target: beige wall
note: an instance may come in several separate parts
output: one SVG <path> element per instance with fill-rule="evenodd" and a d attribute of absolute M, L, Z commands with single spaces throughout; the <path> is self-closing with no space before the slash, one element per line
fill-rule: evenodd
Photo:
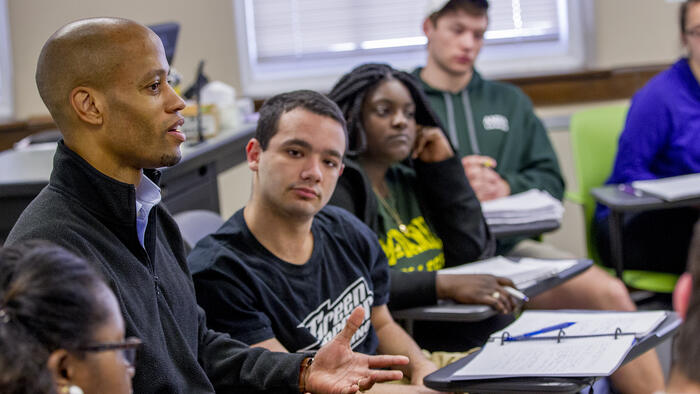
<path fill-rule="evenodd" d="M 128 18 L 147 24 L 174 21 L 180 23 L 181 27 L 173 65 L 183 76 L 185 85 L 193 81 L 198 61 L 205 59 L 205 75 L 238 86 L 238 66 L 235 53 L 232 0 L 118 0 L 114 1 L 100 0 L 8 0 L 13 57 L 15 100 L 15 117 L 22 118 L 32 115 L 47 113 L 34 84 L 34 75 L 37 58 L 43 44 L 52 33 L 65 23 L 82 18 L 96 16 L 115 16 Z"/>
<path fill-rule="evenodd" d="M 117 1 L 97 0 L 8 0 L 15 80 L 15 110 L 17 118 L 46 113 L 35 87 L 33 77 L 37 57 L 43 43 L 60 26 L 72 20 L 92 16 L 119 16 L 133 19 L 146 24 L 170 21 L 181 23 L 181 32 L 173 66 L 183 74 L 185 85 L 192 81 L 199 59 L 206 59 L 205 72 L 209 77 L 240 87 L 233 23 L 233 2 L 242 0 L 121 0 Z M 594 3 L 594 32 L 589 32 L 591 51 L 588 64 L 592 69 L 665 63 L 669 63 L 682 52 L 678 40 L 676 16 L 678 4 L 660 0 L 574 0 Z"/>
<path fill-rule="evenodd" d="M 186 85 L 193 79 L 198 59 L 206 59 L 206 75 L 239 87 L 239 78 L 234 35 L 232 2 L 241 0 L 121 0 L 117 1 L 95 0 L 8 0 L 15 80 L 15 100 L 16 116 L 21 118 L 46 112 L 35 88 L 33 77 L 37 56 L 45 39 L 62 24 L 82 17 L 111 15 L 130 18 L 146 24 L 170 21 L 181 23 L 181 33 L 173 65 L 184 75 Z M 573 0 L 594 3 L 593 26 L 588 33 L 591 48 L 588 58 L 588 68 L 595 69 L 669 63 L 682 53 L 678 38 L 676 17 L 678 4 L 662 0 Z M 249 195 L 251 175 L 245 164 L 226 171 L 219 177 L 222 214 L 227 217 L 244 204 Z M 546 237 L 550 242 L 577 255 L 583 255 L 585 248 L 582 231 L 583 221 L 580 208 L 567 203 L 564 223 L 561 230 Z M 569 188 L 576 189 L 567 132 L 560 130 L 551 134 Z M 537 112 L 543 117 L 568 115 L 581 106 L 563 108 L 542 108 Z"/>
<path fill-rule="evenodd" d="M 684 52 L 680 43 L 680 36 L 677 18 L 679 3 L 665 0 L 595 0 L 595 10 L 594 15 L 596 30 L 592 68 L 605 68 L 670 63 Z"/>

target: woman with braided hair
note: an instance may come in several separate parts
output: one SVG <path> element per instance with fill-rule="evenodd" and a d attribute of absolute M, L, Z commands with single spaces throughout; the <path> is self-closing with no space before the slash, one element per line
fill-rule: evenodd
<path fill-rule="evenodd" d="M 385 64 L 364 64 L 341 77 L 328 96 L 337 103 L 346 117 L 349 141 L 345 171 L 339 180 L 330 203 L 348 209 L 361 219 L 376 232 L 391 267 L 391 293 L 389 307 L 395 309 L 434 304 L 440 299 L 451 299 L 459 303 L 486 304 L 503 313 L 511 313 L 516 303 L 502 287 L 514 285 L 510 280 L 487 275 L 439 275 L 437 270 L 494 255 L 494 241 L 484 220 L 479 203 L 464 174 L 460 161 L 443 133 L 423 94 L 410 74 L 396 70 Z M 443 350 L 439 344 L 429 345 L 417 338 L 423 346 Z M 431 337 L 436 334 L 431 327 Z"/>
<path fill-rule="evenodd" d="M 131 379 L 134 374 L 134 356 L 140 341 L 134 338 L 124 339 L 124 323 L 114 294 L 87 262 L 60 247 L 41 241 L 30 241 L 0 249 L 0 392 L 5 394 L 44 393 L 89 394 L 93 393 L 122 394 L 131 392 Z"/>

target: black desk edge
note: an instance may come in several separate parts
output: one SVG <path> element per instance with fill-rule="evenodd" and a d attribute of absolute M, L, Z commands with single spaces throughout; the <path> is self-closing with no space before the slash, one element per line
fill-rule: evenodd
<path fill-rule="evenodd" d="M 451 306 L 449 305 L 435 305 L 392 311 L 392 315 L 395 319 L 400 320 L 456 321 L 471 322 L 481 321 L 496 314 L 496 311 L 487 306 L 479 305 L 464 305 L 471 307 L 480 307 L 478 312 L 468 312 L 461 315 L 457 312 L 434 313 L 428 317 L 431 308 L 441 308 Z M 577 264 L 569 268 L 550 278 L 540 281 L 522 291 L 531 298 L 559 285 L 580 274 L 592 266 L 593 262 L 588 259 L 577 259 Z"/>

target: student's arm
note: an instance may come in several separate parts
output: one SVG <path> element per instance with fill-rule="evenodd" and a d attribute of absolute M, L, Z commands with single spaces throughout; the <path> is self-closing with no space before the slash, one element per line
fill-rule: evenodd
<path fill-rule="evenodd" d="M 462 264 L 479 259 L 493 256 L 495 249 L 495 240 L 490 233 L 482 213 L 480 204 L 464 173 L 460 160 L 454 153 L 444 133 L 437 127 L 423 127 L 413 152 L 414 166 L 416 173 L 416 192 L 422 212 L 442 242 L 447 267 Z"/>
<path fill-rule="evenodd" d="M 402 369 L 405 375 L 411 378 L 411 383 L 417 385 L 422 385 L 423 377 L 436 370 L 437 368 L 433 363 L 424 356 L 421 350 L 415 342 L 392 318 L 386 305 L 372 307 L 371 317 L 371 321 L 379 340 L 378 352 L 382 354 L 388 354 L 403 355 L 409 358 L 409 364 Z"/>
<path fill-rule="evenodd" d="M 284 354 L 270 352 L 262 348 L 248 348 L 244 343 L 231 339 L 229 335 L 216 332 L 207 328 L 205 313 L 199 308 L 199 319 L 200 333 L 197 345 L 199 361 L 211 382 L 217 392 L 229 392 L 243 389 L 251 391 L 265 392 L 298 393 L 299 370 L 304 354 Z"/>
<path fill-rule="evenodd" d="M 389 367 L 405 365 L 408 360 L 400 356 L 370 356 L 352 352 L 349 342 L 361 323 L 364 312 L 360 307 L 354 311 L 340 334 L 318 351 L 312 364 L 304 375 L 299 374 L 305 355 L 271 352 L 266 349 L 248 347 L 224 334 L 207 329 L 205 313 L 199 307 L 200 336 L 198 344 L 200 362 L 217 392 L 252 392 L 299 393 L 300 382 L 311 392 L 351 392 L 370 388 L 376 383 L 402 378 L 399 371 L 382 370 Z"/>
<path fill-rule="evenodd" d="M 633 99 L 626 120 L 624 129 L 619 138 L 618 149 L 610 182 L 617 183 L 625 183 L 637 180 L 645 180 L 658 178 L 651 170 L 654 158 L 662 147 L 667 143 L 669 134 L 672 127 L 672 122 L 669 109 L 647 90 L 641 90 Z"/>
<path fill-rule="evenodd" d="M 460 161 L 456 156 L 443 161 L 431 163 L 425 163 L 419 160 L 414 161 L 414 166 L 416 173 L 416 191 L 421 210 L 429 223 L 443 243 L 446 266 L 450 267 L 493 256 L 495 252 L 495 239 L 490 232 L 482 213 L 481 206 L 465 175 Z"/>
<path fill-rule="evenodd" d="M 254 347 L 259 347 L 267 349 L 274 352 L 279 352 L 288 353 L 289 351 L 275 338 L 271 338 L 251 345 L 249 346 Z"/>

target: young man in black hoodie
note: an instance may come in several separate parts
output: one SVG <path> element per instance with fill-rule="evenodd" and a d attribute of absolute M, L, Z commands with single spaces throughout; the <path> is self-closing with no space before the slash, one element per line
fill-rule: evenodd
<path fill-rule="evenodd" d="M 180 144 L 186 139 L 181 131 L 184 102 L 166 82 L 169 68 L 160 39 L 145 26 L 128 20 L 113 18 L 96 18 L 73 22 L 59 29 L 44 45 L 37 64 L 36 79 L 39 92 L 63 135 L 54 158 L 54 168 L 48 185 L 25 210 L 8 237 L 7 245 L 30 239 L 46 239 L 69 249 L 96 264 L 115 293 L 125 320 L 127 335 L 139 337 L 143 342 L 139 357 L 139 366 L 133 381 L 134 391 L 140 393 L 287 392 L 353 392 L 371 387 L 374 382 L 401 378 L 401 372 L 371 370 L 409 362 L 403 357 L 393 356 L 371 357 L 350 351 L 350 340 L 362 321 L 362 309 L 357 308 L 340 334 L 317 353 L 315 360 L 303 354 L 287 355 L 248 347 L 224 334 L 207 329 L 205 313 L 196 304 L 194 289 L 185 259 L 183 243 L 176 224 L 160 203 L 159 171 L 145 169 L 174 165 L 180 160 Z"/>

